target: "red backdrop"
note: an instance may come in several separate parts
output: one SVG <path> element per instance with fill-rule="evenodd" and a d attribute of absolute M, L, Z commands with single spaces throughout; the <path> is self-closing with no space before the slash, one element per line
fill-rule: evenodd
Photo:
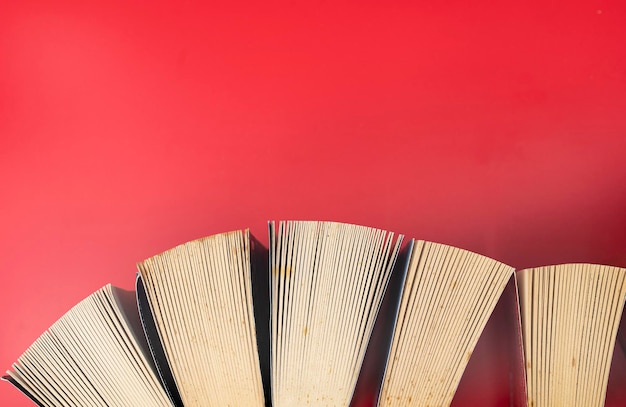
<path fill-rule="evenodd" d="M 353 2 L 324 1 L 195 4 L 179 1 L 131 2 L 29 1 L 0 3 L 0 367 L 7 368 L 37 336 L 80 299 L 108 282 L 131 288 L 137 261 L 183 242 L 205 235 L 246 227 L 266 242 L 266 219 L 326 219 L 364 224 L 471 249 L 518 267 L 579 261 L 626 265 L 626 3 L 621 1 L 515 2 L 505 5 L 487 1 Z M 29 402 L 8 384 L 0 385 L 2 405 L 29 406 Z"/>

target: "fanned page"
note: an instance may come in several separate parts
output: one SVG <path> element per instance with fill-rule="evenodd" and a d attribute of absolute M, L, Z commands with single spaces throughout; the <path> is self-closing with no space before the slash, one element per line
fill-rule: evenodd
<path fill-rule="evenodd" d="M 519 274 L 521 304 L 529 407 L 554 406 L 572 406 L 591 407 L 604 405 L 610 367 L 618 329 L 626 297 L 626 269 L 608 266 L 584 264 L 568 264 L 523 270 Z"/>
<path fill-rule="evenodd" d="M 134 297 L 133 293 L 125 292 L 114 287 L 107 285 L 76 305 L 39 337 L 12 366 L 12 370 L 7 371 L 8 379 L 40 406 L 149 406 L 171 406 L 170 402 L 157 377 L 139 325 L 136 304 L 126 299 Z"/>
<path fill-rule="evenodd" d="M 185 406 L 264 406 L 265 402 L 260 368 L 254 317 L 251 280 L 251 253 L 249 232 L 235 231 L 188 242 L 138 264 L 139 271 L 162 344 L 181 399 Z"/>
<path fill-rule="evenodd" d="M 271 298 L 271 367 L 272 401 L 274 407 L 287 407 L 300 405 L 323 406 L 347 406 L 350 402 L 374 322 L 402 239 L 394 240 L 393 234 L 382 230 L 361 226 L 328 222 L 290 221 L 270 224 Z"/>
<path fill-rule="evenodd" d="M 489 258 L 468 251 L 437 243 L 417 241 L 413 247 L 402 293 L 388 361 L 378 402 L 378 406 L 449 406 L 475 346 L 492 312 L 514 272 L 513 268 Z"/>

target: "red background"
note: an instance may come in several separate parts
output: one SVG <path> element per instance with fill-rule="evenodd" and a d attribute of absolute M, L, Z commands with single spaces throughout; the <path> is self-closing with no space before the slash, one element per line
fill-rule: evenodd
<path fill-rule="evenodd" d="M 266 242 L 266 219 L 326 219 L 364 224 L 474 250 L 519 268 L 552 263 L 582 261 L 626 266 L 626 3 L 621 1 L 515 2 L 505 5 L 490 1 L 352 2 L 319 1 L 197 4 L 189 1 L 130 2 L 28 1 L 1 3 L 0 9 L 0 367 L 7 368 L 37 336 L 80 299 L 108 282 L 131 288 L 136 262 L 182 242 L 205 235 L 245 227 Z M 0 385 L 2 405 L 29 406 L 29 402 L 8 384 Z"/>

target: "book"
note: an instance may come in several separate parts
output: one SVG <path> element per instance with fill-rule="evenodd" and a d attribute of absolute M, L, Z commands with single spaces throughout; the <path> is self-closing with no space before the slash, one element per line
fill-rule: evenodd
<path fill-rule="evenodd" d="M 529 406 L 604 406 L 610 367 L 626 295 L 626 269 L 606 266 L 585 264 L 567 264 L 522 270 L 519 274 L 525 357 Z"/>
<path fill-rule="evenodd" d="M 170 406 L 170 401 L 156 374 L 147 343 L 141 329 L 134 293 L 107 285 L 77 304 L 46 331 L 29 347 L 7 373 L 5 378 L 40 406 L 124 406 L 135 405 Z"/>
<path fill-rule="evenodd" d="M 489 258 L 462 249 L 430 242 L 418 241 L 413 244 L 402 290 L 391 346 L 378 403 L 379 406 L 446 406 L 450 404 L 474 349 L 483 330 L 498 301 L 509 283 L 515 281 L 513 268 Z M 516 381 L 519 390 L 523 385 L 523 378 L 518 369 Z"/>
<path fill-rule="evenodd" d="M 504 389 L 503 395 L 490 399 L 493 405 L 542 405 L 537 400 L 563 400 L 552 391 L 562 385 L 559 395 L 577 386 L 570 366 L 561 378 L 557 373 L 573 348 L 597 344 L 599 351 L 589 353 L 583 365 L 597 370 L 575 370 L 578 377 L 598 373 L 597 380 L 589 381 L 585 401 L 600 403 L 606 389 L 613 352 L 621 338 L 618 334 L 624 300 L 624 269 L 589 266 L 563 266 L 519 272 L 497 260 L 440 243 L 418 241 L 375 228 L 332 222 L 291 221 L 268 224 L 269 242 L 267 249 L 246 230 L 219 234 L 185 243 L 138 263 L 135 293 L 106 286 L 75 306 L 29 347 L 4 377 L 40 406 L 75 405 L 265 406 L 320 405 L 436 406 L 486 404 L 470 385 L 487 377 Z M 580 293 L 591 304 L 576 322 L 559 324 L 552 313 L 558 303 L 559 317 L 575 310 L 573 298 Z M 563 284 L 573 272 L 555 272 L 561 270 L 580 270 L 579 281 L 603 281 L 606 285 Z M 575 395 L 567 405 L 583 405 Z M 585 338 L 566 342 L 576 332 Z M 536 366 L 548 367 L 549 376 Z M 567 300 L 558 296 L 571 292 Z M 500 349 L 500 357 L 490 356 Z"/>
<path fill-rule="evenodd" d="M 402 241 L 402 235 L 394 242 L 394 235 L 386 231 L 360 226 L 335 223 L 301 222 L 280 222 L 277 229 L 274 223 L 270 223 L 271 295 L 271 349 L 272 401 L 275 407 L 300 405 L 323 406 L 331 405 L 346 406 L 350 403 L 378 310 Z"/>
<path fill-rule="evenodd" d="M 139 263 L 137 282 L 138 301 L 148 340 L 165 387 L 175 405 L 194 406 L 263 406 L 265 401 L 252 294 L 252 271 L 258 245 L 251 239 L 248 231 L 237 231 L 216 235 L 186 243 Z"/>

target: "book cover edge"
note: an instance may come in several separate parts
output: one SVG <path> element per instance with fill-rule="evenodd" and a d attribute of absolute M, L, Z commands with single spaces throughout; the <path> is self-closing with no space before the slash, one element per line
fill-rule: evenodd
<path fill-rule="evenodd" d="M 182 407 L 184 406 L 177 386 L 163 347 L 161 338 L 154 320 L 152 311 L 143 282 L 141 274 L 137 272 L 136 279 L 136 294 L 138 309 L 142 325 L 147 342 L 162 385 L 171 401 L 175 407 Z"/>

